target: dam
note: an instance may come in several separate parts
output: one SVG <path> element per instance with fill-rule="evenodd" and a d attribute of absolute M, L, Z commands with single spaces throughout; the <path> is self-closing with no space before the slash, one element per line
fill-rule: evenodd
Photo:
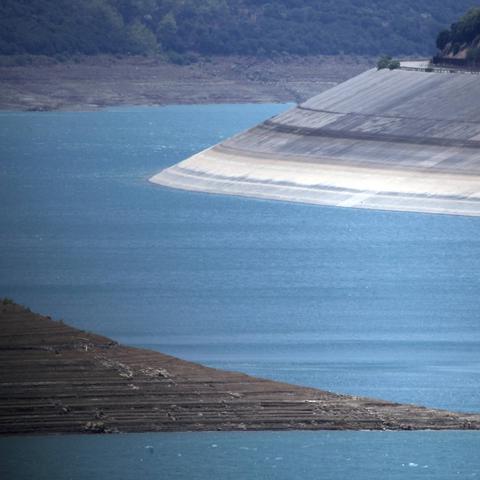
<path fill-rule="evenodd" d="M 433 71 L 405 67 L 397 70 L 369 70 L 310 99 L 294 108 L 199 153 L 154 175 L 149 181 L 164 186 L 185 190 L 332 206 L 475 216 L 480 216 L 480 76 L 469 72 Z"/>

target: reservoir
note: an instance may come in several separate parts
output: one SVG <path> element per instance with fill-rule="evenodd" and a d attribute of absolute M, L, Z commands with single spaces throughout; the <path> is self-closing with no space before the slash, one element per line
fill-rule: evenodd
<path fill-rule="evenodd" d="M 171 190 L 150 184 L 147 179 L 156 172 L 290 107 L 286 105 L 220 105 L 114 109 L 95 112 L 0 113 L 0 222 L 0 294 L 40 312 L 131 345 L 144 346 L 212 366 L 339 392 L 462 411 L 480 411 L 480 277 L 480 218 L 310 206 Z M 143 467 L 145 478 L 244 478 L 253 472 L 260 478 L 347 478 L 351 473 L 399 478 L 475 478 L 480 468 L 475 452 L 480 446 L 480 435 L 475 432 L 365 432 L 271 433 L 140 435 L 94 437 L 4 438 L 0 442 L 6 478 L 31 478 L 31 466 L 44 479 L 61 470 L 63 478 L 83 478 L 96 465 L 99 478 L 135 478 Z M 55 463 L 61 456 L 72 471 Z"/>

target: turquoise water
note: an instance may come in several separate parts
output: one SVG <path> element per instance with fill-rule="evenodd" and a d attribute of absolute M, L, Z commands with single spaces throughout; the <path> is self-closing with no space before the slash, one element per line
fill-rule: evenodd
<path fill-rule="evenodd" d="M 167 166 L 287 108 L 283 105 L 221 105 L 118 109 L 96 112 L 0 113 L 0 294 L 77 326 L 108 335 L 126 343 L 145 346 L 211 365 L 331 390 L 464 411 L 480 411 L 480 219 L 474 218 L 317 207 L 168 190 L 148 183 L 148 177 Z M 480 434 L 442 433 L 381 436 L 371 433 L 330 436 L 320 433 L 308 438 L 313 442 L 325 442 L 325 455 L 338 459 L 337 467 L 330 461 L 327 478 L 344 478 L 345 469 L 359 470 L 358 459 L 340 463 L 348 444 L 374 456 L 376 441 L 393 451 L 405 445 L 430 459 L 422 474 L 446 462 L 441 451 L 452 449 L 454 461 L 463 462 L 468 449 L 463 444 L 480 447 Z M 215 434 L 172 436 L 137 436 L 77 441 L 89 462 L 99 456 L 94 442 L 104 442 L 107 456 L 124 448 L 143 450 L 145 442 L 181 442 L 199 453 Z M 286 451 L 304 442 L 303 434 L 222 435 L 233 450 L 256 441 Z M 14 439 L 32 455 L 41 451 L 52 463 L 60 451 L 67 456 L 77 453 L 62 450 L 63 439 Z M 389 478 L 413 478 L 412 468 L 383 463 L 381 447 L 376 460 L 387 469 Z M 309 478 L 309 455 L 299 457 L 298 478 Z M 246 478 L 233 464 L 223 478 Z M 153 456 L 165 469 L 171 472 L 177 463 Z M 258 458 L 259 478 L 268 477 L 268 467 Z M 222 469 L 223 457 L 212 456 L 212 469 Z M 431 478 L 455 478 L 452 472 Z M 320 463 L 312 472 L 321 475 Z M 431 450 L 431 437 L 439 446 Z M 21 453 L 11 461 L 21 462 Z"/>
<path fill-rule="evenodd" d="M 186 480 L 208 480 L 212 479 L 231 480 L 257 479 L 262 480 L 350 480 L 397 479 L 408 480 L 478 479 L 480 475 L 480 457 L 478 453 L 478 435 L 474 432 L 337 432 L 237 433 L 137 434 L 106 436 L 75 436 L 43 438 L 41 442 L 36 437 L 0 439 L 0 448 L 3 454 L 0 470 L 2 478 L 49 480 L 56 478 L 75 480 L 102 480 L 106 479 L 125 480 Z M 50 455 L 47 463 L 45 457 L 47 451 Z"/>

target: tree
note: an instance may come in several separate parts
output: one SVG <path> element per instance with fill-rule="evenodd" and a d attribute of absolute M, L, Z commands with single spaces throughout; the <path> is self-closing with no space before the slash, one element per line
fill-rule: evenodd
<path fill-rule="evenodd" d="M 442 30 L 438 35 L 436 41 L 436 45 L 439 50 L 443 50 L 446 46 L 451 40 L 451 32 L 448 30 Z"/>
<path fill-rule="evenodd" d="M 385 69 L 389 68 L 388 69 L 392 70 L 397 69 L 401 67 L 400 61 L 393 59 L 389 56 L 383 56 L 378 60 L 377 65 L 377 70 Z"/>
<path fill-rule="evenodd" d="M 401 64 L 400 61 L 396 60 L 391 60 L 388 66 L 389 69 L 392 70 L 400 68 Z"/>
<path fill-rule="evenodd" d="M 383 56 L 378 60 L 377 65 L 377 70 L 385 69 L 389 67 L 389 65 L 392 60 L 393 59 L 389 56 Z"/>
<path fill-rule="evenodd" d="M 127 38 L 128 40 L 127 46 L 129 53 L 136 54 L 151 53 L 157 50 L 157 43 L 155 35 L 144 25 L 139 20 L 135 20 L 128 28 Z"/>

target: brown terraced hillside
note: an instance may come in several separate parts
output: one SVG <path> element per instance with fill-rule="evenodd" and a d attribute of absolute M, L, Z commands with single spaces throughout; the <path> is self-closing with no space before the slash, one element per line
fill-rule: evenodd
<path fill-rule="evenodd" d="M 334 429 L 390 429 L 480 429 L 480 415 L 461 414 L 364 398 L 341 395 L 310 388 L 305 388 L 205 367 L 153 351 L 123 346 L 105 337 L 81 331 L 13 304 L 0 306 L 0 434 L 11 434 L 133 432 L 150 431 Z"/>

